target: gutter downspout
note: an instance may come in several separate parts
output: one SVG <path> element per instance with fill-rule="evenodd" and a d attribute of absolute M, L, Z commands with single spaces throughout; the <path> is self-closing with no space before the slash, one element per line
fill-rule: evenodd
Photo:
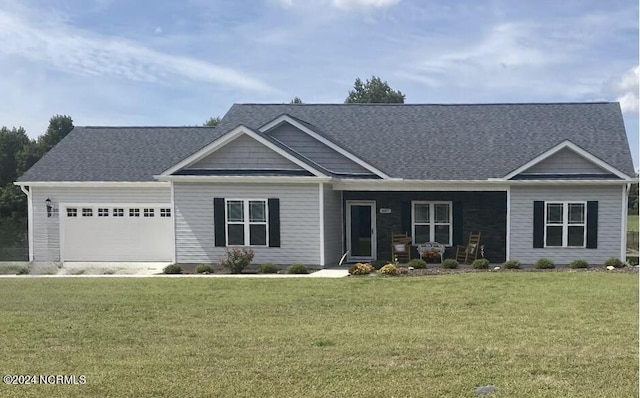
<path fill-rule="evenodd" d="M 624 262 L 626 262 L 627 235 L 628 221 L 628 198 L 631 185 L 632 184 L 628 183 L 622 187 L 622 223 L 621 246 L 620 259 Z"/>
<path fill-rule="evenodd" d="M 28 236 L 29 258 L 29 262 L 34 262 L 33 241 L 33 214 L 32 197 L 32 193 L 30 189 L 26 189 L 27 187 L 23 185 L 20 185 L 20 188 L 27 197 L 28 203 Z"/>

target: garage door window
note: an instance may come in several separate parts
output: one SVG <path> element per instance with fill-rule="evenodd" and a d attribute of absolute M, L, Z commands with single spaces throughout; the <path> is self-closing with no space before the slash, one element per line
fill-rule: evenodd
<path fill-rule="evenodd" d="M 122 208 L 114 208 L 113 211 L 113 217 L 123 217 L 124 215 L 124 209 Z"/>
<path fill-rule="evenodd" d="M 144 217 L 154 217 L 154 209 L 150 208 L 145 208 L 144 211 Z"/>
<path fill-rule="evenodd" d="M 77 217 L 77 208 L 67 208 L 67 217 Z"/>
<path fill-rule="evenodd" d="M 98 217 L 108 217 L 109 215 L 109 209 L 107 208 L 99 208 L 98 211 Z"/>
<path fill-rule="evenodd" d="M 161 208 L 160 211 L 160 217 L 171 217 L 171 209 L 169 208 Z"/>
<path fill-rule="evenodd" d="M 91 208 L 83 208 L 82 211 L 82 216 L 85 217 L 92 217 L 93 215 L 93 209 Z"/>
<path fill-rule="evenodd" d="M 129 210 L 129 217 L 140 217 L 140 209 L 134 208 L 130 209 Z"/>

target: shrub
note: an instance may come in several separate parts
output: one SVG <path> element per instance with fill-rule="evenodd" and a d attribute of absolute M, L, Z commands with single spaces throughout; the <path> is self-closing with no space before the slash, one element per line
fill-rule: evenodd
<path fill-rule="evenodd" d="M 221 266 L 228 270 L 234 274 L 241 273 L 243 269 L 247 267 L 250 264 L 254 257 L 254 253 L 251 249 L 243 248 L 235 248 L 231 249 L 226 249 L 227 259 L 221 261 Z"/>
<path fill-rule="evenodd" d="M 23 266 L 18 269 L 16 274 L 19 275 L 26 275 L 30 273 L 30 271 L 28 267 Z"/>
<path fill-rule="evenodd" d="M 427 263 L 422 259 L 413 259 L 409 261 L 408 265 L 409 267 L 413 267 L 415 269 L 423 269 L 427 267 Z"/>
<path fill-rule="evenodd" d="M 163 269 L 164 274 L 180 274 L 182 273 L 182 269 L 180 265 L 176 264 L 170 264 Z"/>
<path fill-rule="evenodd" d="M 290 274 L 308 274 L 308 270 L 306 266 L 302 264 L 293 264 L 288 267 L 287 272 Z"/>
<path fill-rule="evenodd" d="M 539 258 L 533 266 L 537 269 L 551 269 L 555 268 L 555 263 L 551 260 L 547 258 Z"/>
<path fill-rule="evenodd" d="M 381 269 L 384 265 L 391 263 L 389 260 L 377 260 L 372 263 L 373 267 L 377 270 Z"/>
<path fill-rule="evenodd" d="M 481 258 L 482 259 L 477 259 L 473 261 L 472 265 L 471 265 L 473 269 L 488 269 L 489 267 L 489 262 L 487 259 Z"/>
<path fill-rule="evenodd" d="M 208 274 L 213 273 L 213 269 L 211 265 L 207 264 L 198 264 L 195 270 L 198 274 L 206 273 Z"/>
<path fill-rule="evenodd" d="M 390 263 L 385 265 L 379 270 L 380 274 L 390 276 L 396 275 L 397 273 L 397 267 L 393 264 Z"/>
<path fill-rule="evenodd" d="M 441 266 L 442 268 L 451 269 L 455 269 L 457 268 L 459 264 L 458 264 L 457 260 L 453 259 L 446 259 L 442 262 Z"/>
<path fill-rule="evenodd" d="M 608 258 L 605 262 L 604 265 L 608 267 L 608 266 L 612 266 L 615 268 L 622 268 L 626 266 L 626 264 L 618 258 L 614 257 L 610 257 L 612 258 Z"/>
<path fill-rule="evenodd" d="M 372 264 L 366 263 L 357 263 L 350 267 L 348 271 L 350 275 L 367 275 L 374 271 L 375 269 Z"/>
<path fill-rule="evenodd" d="M 519 261 L 515 260 L 507 260 L 509 261 L 505 261 L 502 266 L 506 269 L 519 269 L 521 268 L 521 264 Z"/>
<path fill-rule="evenodd" d="M 269 274 L 277 273 L 279 269 L 277 265 L 272 263 L 264 263 L 266 264 L 261 264 L 258 269 L 258 273 Z"/>
<path fill-rule="evenodd" d="M 583 268 L 588 268 L 589 266 L 588 262 L 586 260 L 582 259 L 575 259 L 577 260 L 573 260 L 570 264 L 570 268 L 574 269 Z"/>

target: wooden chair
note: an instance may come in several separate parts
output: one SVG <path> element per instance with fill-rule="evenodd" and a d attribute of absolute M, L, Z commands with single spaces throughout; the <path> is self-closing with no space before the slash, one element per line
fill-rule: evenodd
<path fill-rule="evenodd" d="M 480 250 L 480 238 L 481 234 L 479 231 L 476 235 L 472 232 L 469 236 L 469 240 L 467 246 L 462 246 L 458 245 L 456 251 L 456 260 L 460 263 L 468 264 L 478 258 L 478 254 Z"/>
<path fill-rule="evenodd" d="M 396 234 L 392 233 L 391 251 L 392 255 L 392 260 L 396 259 L 400 263 L 408 263 L 411 259 L 411 237 L 408 236 L 407 233 L 401 234 Z"/>

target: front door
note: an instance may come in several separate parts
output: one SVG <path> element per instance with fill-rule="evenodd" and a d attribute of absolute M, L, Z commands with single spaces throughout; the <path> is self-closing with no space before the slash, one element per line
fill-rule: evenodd
<path fill-rule="evenodd" d="M 347 239 L 348 261 L 370 261 L 374 260 L 376 256 L 375 221 L 376 208 L 375 201 L 346 201 L 347 219 Z"/>

